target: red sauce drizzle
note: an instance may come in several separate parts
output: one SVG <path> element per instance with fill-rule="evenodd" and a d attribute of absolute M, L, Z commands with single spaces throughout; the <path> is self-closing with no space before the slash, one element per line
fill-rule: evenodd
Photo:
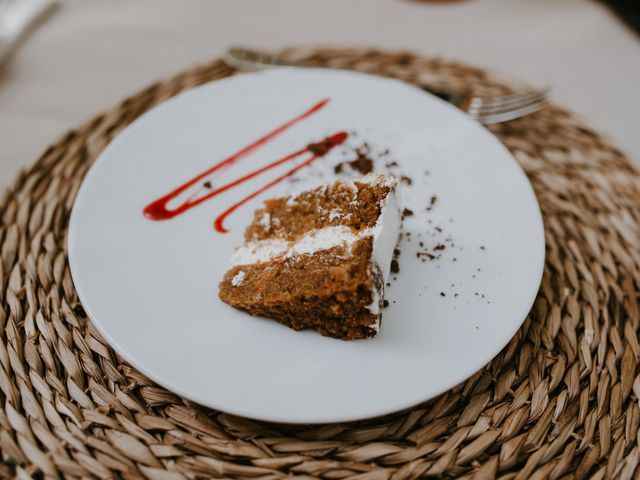
<path fill-rule="evenodd" d="M 197 192 L 186 199 L 183 203 L 172 209 L 167 208 L 169 202 L 199 182 L 216 172 L 220 173 L 287 130 L 297 123 L 307 118 L 322 109 L 329 101 L 328 97 L 319 102 L 306 111 L 263 136 L 234 154 L 225 159 L 146 206 L 143 211 L 145 217 L 152 220 L 169 220 L 206 201 L 269 170 L 294 159 L 305 153 L 311 153 L 310 157 L 285 173 L 276 178 L 230 207 L 217 217 L 214 223 L 215 230 L 223 234 L 228 231 L 223 225 L 224 220 L 239 207 L 326 154 L 334 147 L 344 142 L 349 134 L 345 132 L 338 132 L 317 143 L 309 145 L 284 157 L 266 165 L 238 179 L 212 190 L 206 194 L 199 196 Z"/>

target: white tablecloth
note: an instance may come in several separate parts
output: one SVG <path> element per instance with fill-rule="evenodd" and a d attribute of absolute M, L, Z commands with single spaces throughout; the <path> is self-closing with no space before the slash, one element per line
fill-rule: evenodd
<path fill-rule="evenodd" d="M 553 88 L 553 100 L 579 113 L 594 127 L 609 136 L 636 161 L 640 163 L 640 40 L 602 5 L 586 0 L 476 0 L 434 3 L 406 0 L 115 0 L 63 0 L 61 7 L 26 43 L 0 74 L 0 189 L 8 185 L 19 169 L 32 161 L 63 132 L 147 84 L 223 52 L 226 46 L 238 43 L 266 48 L 300 44 L 361 45 L 410 49 L 430 55 L 442 55 L 512 74 L 537 84 L 550 84 Z"/>

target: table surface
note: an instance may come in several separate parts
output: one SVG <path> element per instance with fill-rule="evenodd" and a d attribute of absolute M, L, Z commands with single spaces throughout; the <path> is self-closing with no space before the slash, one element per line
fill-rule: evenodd
<path fill-rule="evenodd" d="M 413 0 L 327 0 L 313 2 L 296 0 L 191 0 L 187 1 L 169 0 L 62 0 L 60 9 L 29 38 L 0 73 L 0 190 L 9 184 L 20 168 L 29 164 L 60 134 L 147 84 L 222 53 L 229 44 L 241 44 L 266 48 L 295 45 L 375 46 L 385 48 L 406 48 L 429 55 L 440 55 L 511 74 L 539 85 L 551 85 L 555 102 L 576 112 L 592 126 L 601 131 L 640 165 L 640 137 L 637 126 L 640 109 L 640 39 L 601 4 L 584 0 L 472 0 L 436 3 Z"/>

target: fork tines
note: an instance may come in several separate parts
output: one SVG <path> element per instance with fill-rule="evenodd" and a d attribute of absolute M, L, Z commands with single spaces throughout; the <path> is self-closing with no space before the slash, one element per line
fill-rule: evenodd
<path fill-rule="evenodd" d="M 500 122 L 519 117 L 540 110 L 546 104 L 549 92 L 549 88 L 541 89 L 529 89 L 522 92 L 512 94 L 488 97 L 474 97 L 470 99 L 468 106 L 465 110 L 470 115 L 486 124 Z"/>

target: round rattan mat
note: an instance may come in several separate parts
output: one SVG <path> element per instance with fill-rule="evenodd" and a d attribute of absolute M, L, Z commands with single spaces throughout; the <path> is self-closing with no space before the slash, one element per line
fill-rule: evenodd
<path fill-rule="evenodd" d="M 289 426 L 260 423 L 201 408 L 157 386 L 117 357 L 96 331 L 78 303 L 66 258 L 66 228 L 75 194 L 89 166 L 113 136 L 152 106 L 190 87 L 235 73 L 216 60 L 149 87 L 69 133 L 49 148 L 29 170 L 20 175 L 2 201 L 0 284 L 1 305 L 0 384 L 2 405 L 0 420 L 1 476 L 33 478 L 83 477 L 168 479 L 221 477 L 274 478 L 289 476 L 372 479 L 400 479 L 430 476 L 488 478 L 634 478 L 639 461 L 640 388 L 638 339 L 640 268 L 640 174 L 621 153 L 562 109 L 552 106 L 537 114 L 491 128 L 521 163 L 536 190 L 546 225 L 547 259 L 543 282 L 532 312 L 510 344 L 485 368 L 458 387 L 429 402 L 400 413 L 363 422 L 313 426 Z M 427 59 L 403 52 L 332 49 L 313 50 L 295 49 L 284 52 L 292 58 L 392 76 L 434 88 L 490 95 L 510 88 L 482 70 L 440 59 Z"/>

